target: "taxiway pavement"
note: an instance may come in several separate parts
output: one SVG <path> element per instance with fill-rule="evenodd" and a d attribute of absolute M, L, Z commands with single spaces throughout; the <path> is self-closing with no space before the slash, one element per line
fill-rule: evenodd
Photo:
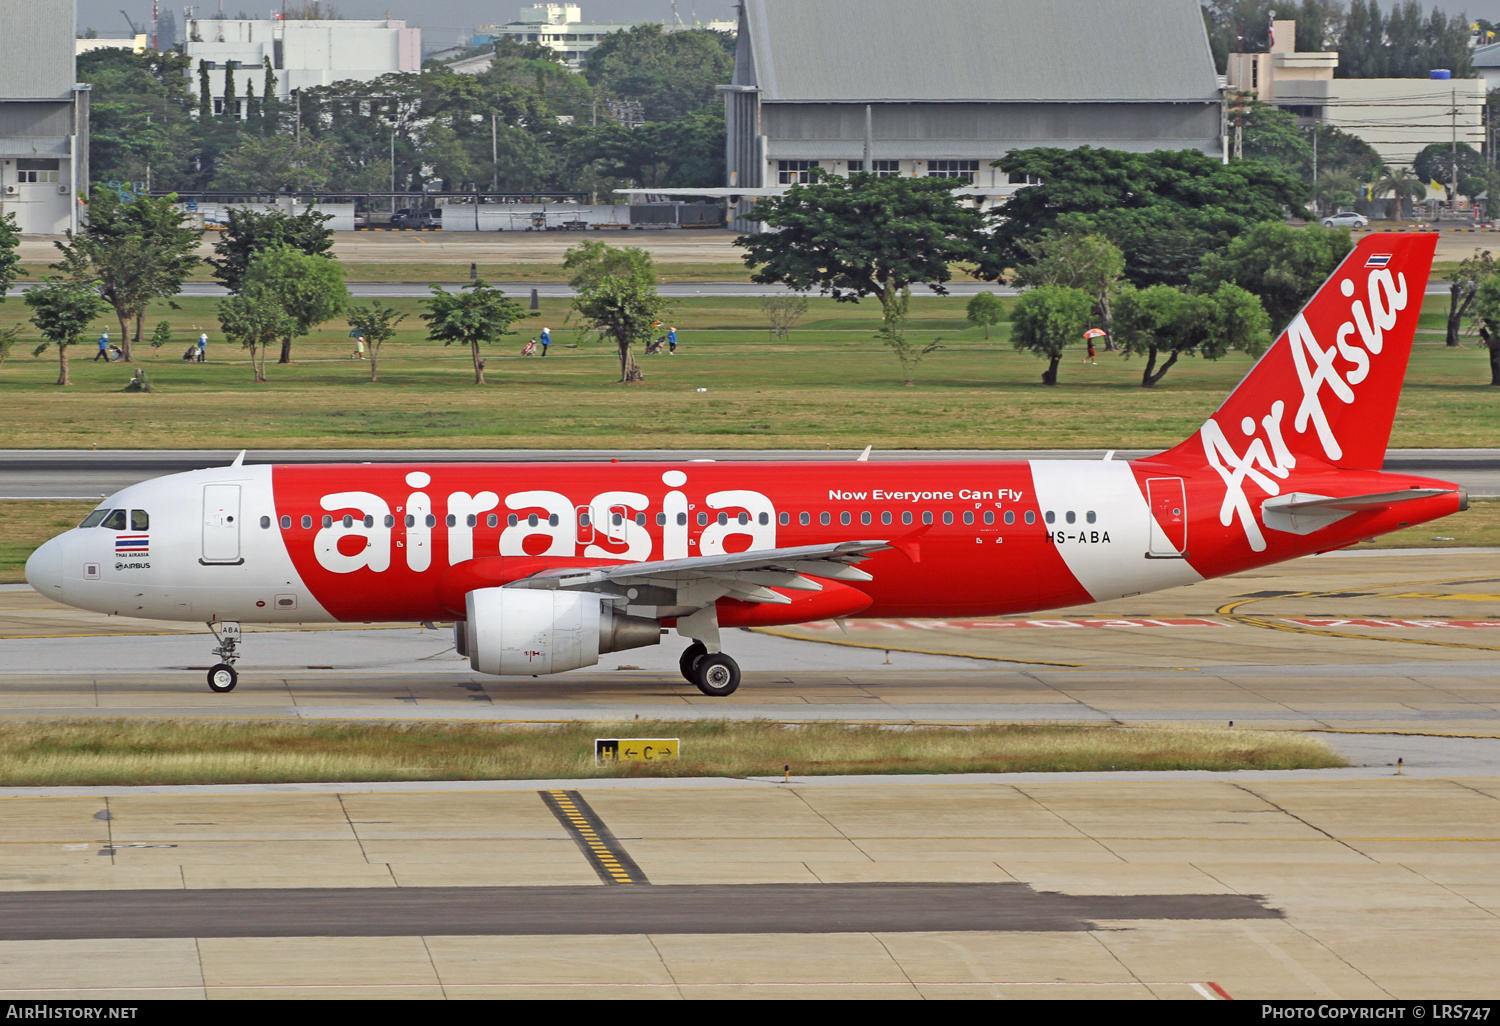
<path fill-rule="evenodd" d="M 970 624 L 935 621 L 852 621 L 849 629 L 728 633 L 725 645 L 748 669 L 735 697 L 710 701 L 676 676 L 676 645 L 611 655 L 599 668 L 548 679 L 480 678 L 453 654 L 447 631 L 392 625 L 247 633 L 240 689 L 213 696 L 201 680 L 211 642 L 196 626 L 123 621 L 61 608 L 18 586 L 0 590 L 0 718 L 138 716 L 617 720 L 719 716 L 882 721 L 1191 723 L 1317 730 L 1354 764 L 1330 771 L 967 775 L 951 777 L 436 782 L 0 789 L 0 998 L 132 999 L 150 997 L 825 997 L 1490 998 L 1500 969 L 1500 617 L 1500 550 L 1322 556 L 1122 603 Z M 579 810 L 631 882 L 614 882 L 557 802 Z"/>

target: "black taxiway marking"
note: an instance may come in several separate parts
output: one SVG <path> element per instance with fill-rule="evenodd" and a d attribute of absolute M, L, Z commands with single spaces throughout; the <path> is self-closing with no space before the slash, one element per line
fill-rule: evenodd
<path fill-rule="evenodd" d="M 1278 919 L 1283 915 L 1258 896 L 1216 894 L 1074 895 L 1037 891 L 1022 883 L 858 883 L 852 884 L 657 885 L 648 887 L 487 887 L 48 891 L 0 893 L 0 940 L 227 937 L 628 934 L 657 933 L 704 934 L 966 931 L 1076 932 L 1093 929 L 1095 921 Z"/>
<path fill-rule="evenodd" d="M 605 884 L 648 884 L 649 880 L 619 843 L 612 833 L 577 791 L 538 791 L 538 793 L 575 840 L 591 865 Z"/>

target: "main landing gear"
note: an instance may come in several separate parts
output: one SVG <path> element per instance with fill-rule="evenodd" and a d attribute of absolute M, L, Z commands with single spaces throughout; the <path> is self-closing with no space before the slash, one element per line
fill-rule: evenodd
<path fill-rule="evenodd" d="M 208 670 L 207 681 L 210 690 L 216 693 L 228 693 L 237 686 L 237 673 L 232 665 L 239 659 L 238 649 L 241 633 L 239 624 L 231 622 L 208 623 L 209 629 L 213 632 L 220 645 L 213 650 L 214 655 L 218 656 L 223 660 Z"/>
<path fill-rule="evenodd" d="M 723 653 L 709 654 L 704 643 L 696 641 L 683 652 L 679 664 L 683 677 L 705 694 L 714 697 L 728 696 L 736 691 L 740 682 L 740 670 L 735 660 Z"/>

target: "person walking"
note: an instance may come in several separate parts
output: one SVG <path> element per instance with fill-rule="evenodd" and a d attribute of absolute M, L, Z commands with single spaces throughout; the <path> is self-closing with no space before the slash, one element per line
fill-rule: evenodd
<path fill-rule="evenodd" d="M 362 360 L 366 359 L 365 350 L 366 345 L 364 336 L 357 335 L 355 341 L 355 346 L 350 358 Z"/>
<path fill-rule="evenodd" d="M 96 362 L 102 357 L 107 363 L 113 359 L 109 351 L 110 341 L 107 330 L 101 333 L 98 342 L 98 351 L 95 358 L 92 362 Z"/>
<path fill-rule="evenodd" d="M 1088 330 L 1085 334 L 1085 338 L 1087 346 L 1087 351 L 1084 363 L 1097 366 L 1095 340 L 1097 338 L 1106 335 L 1101 329 L 1095 328 Z"/>
<path fill-rule="evenodd" d="M 197 344 L 196 362 L 201 363 L 206 362 L 206 347 L 208 343 L 208 337 L 206 332 L 201 332 Z"/>
<path fill-rule="evenodd" d="M 668 355 L 674 355 L 677 347 L 677 337 L 675 327 L 669 327 L 669 331 L 667 337 Z"/>
<path fill-rule="evenodd" d="M 539 340 L 541 347 L 541 355 L 545 358 L 548 354 L 550 350 L 551 341 L 549 328 L 544 327 L 540 333 Z"/>

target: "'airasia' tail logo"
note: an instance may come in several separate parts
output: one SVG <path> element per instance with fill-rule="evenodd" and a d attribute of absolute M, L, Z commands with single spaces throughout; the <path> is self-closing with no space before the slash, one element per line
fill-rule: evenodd
<path fill-rule="evenodd" d="M 1301 312 L 1287 328 L 1286 336 L 1301 393 L 1291 426 L 1296 435 L 1315 434 L 1322 456 L 1332 463 L 1344 456 L 1325 407 L 1325 391 L 1341 404 L 1350 405 L 1357 399 L 1355 389 L 1370 373 L 1371 359 L 1383 353 L 1386 332 L 1396 326 L 1398 313 L 1408 307 L 1409 297 L 1405 275 L 1386 270 L 1390 255 L 1374 255 L 1367 260 L 1367 302 L 1353 298 L 1348 318 L 1338 327 L 1333 344 L 1324 349 Z M 1228 528 L 1237 516 L 1252 551 L 1263 552 L 1267 546 L 1245 488 L 1248 480 L 1269 497 L 1280 493 L 1279 481 L 1286 480 L 1297 459 L 1282 435 L 1286 402 L 1277 398 L 1259 423 L 1247 416 L 1241 419 L 1240 432 L 1248 439 L 1243 453 L 1238 452 L 1217 420 L 1211 417 L 1199 431 L 1207 460 L 1224 481 L 1226 492 L 1220 512 L 1220 523 Z M 1354 297 L 1355 281 L 1346 277 L 1338 285 L 1344 297 Z M 1303 445 L 1303 452 L 1315 451 Z"/>

